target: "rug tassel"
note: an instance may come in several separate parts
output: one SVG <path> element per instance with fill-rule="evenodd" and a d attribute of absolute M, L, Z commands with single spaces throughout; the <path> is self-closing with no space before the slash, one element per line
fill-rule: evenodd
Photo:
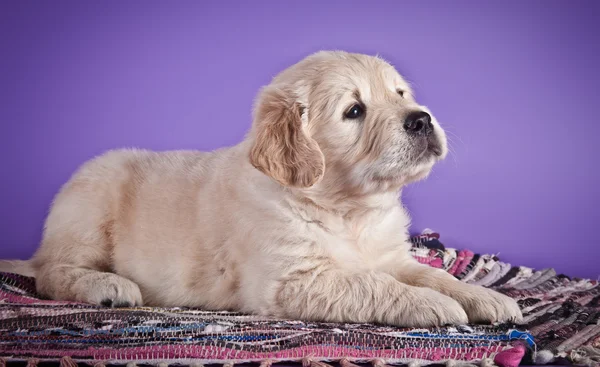
<path fill-rule="evenodd" d="M 198 362 L 194 362 L 190 364 L 190 367 L 204 367 L 204 364 Z"/>
<path fill-rule="evenodd" d="M 69 356 L 65 356 L 61 358 L 60 363 L 60 367 L 78 367 L 77 363 L 70 357 Z"/>
<path fill-rule="evenodd" d="M 483 358 L 480 363 L 480 367 L 492 367 L 496 366 L 495 362 L 490 358 Z"/>
<path fill-rule="evenodd" d="M 375 359 L 371 361 L 372 366 L 375 367 L 388 367 L 388 366 L 384 360 L 380 359 Z"/>
<path fill-rule="evenodd" d="M 540 365 L 544 365 L 549 364 L 553 362 L 555 358 L 554 353 L 553 353 L 549 350 L 541 350 L 535 355 L 534 359 L 534 363 Z"/>
<path fill-rule="evenodd" d="M 169 367 L 169 364 L 165 362 L 159 362 L 157 365 L 157 367 Z"/>
<path fill-rule="evenodd" d="M 462 362 L 452 359 L 448 360 L 447 359 L 445 366 L 448 367 L 480 367 L 478 366 L 470 363 Z"/>
<path fill-rule="evenodd" d="M 333 367 L 328 364 L 320 361 L 315 361 L 310 358 L 306 357 L 302 360 L 302 363 L 303 367 Z"/>
<path fill-rule="evenodd" d="M 600 349 L 589 346 L 583 346 L 578 349 L 571 351 L 570 358 L 576 365 L 596 366 L 600 363 Z"/>
<path fill-rule="evenodd" d="M 105 363 L 101 361 L 100 362 L 96 362 L 93 366 L 94 367 L 106 367 Z"/>
<path fill-rule="evenodd" d="M 259 366 L 260 367 L 271 367 L 273 363 L 272 360 L 267 359 L 267 360 L 262 361 Z"/>
<path fill-rule="evenodd" d="M 344 358 L 340 360 L 339 363 L 341 367 L 359 367 L 359 366 L 355 364 L 350 362 L 348 359 Z"/>
<path fill-rule="evenodd" d="M 234 364 L 232 363 L 227 363 L 223 364 L 223 367 L 234 367 Z"/>
<path fill-rule="evenodd" d="M 35 358 L 29 358 L 27 362 L 26 367 L 37 367 L 39 362 L 39 359 Z"/>
<path fill-rule="evenodd" d="M 136 363 L 132 361 L 133 362 L 128 362 L 126 365 L 126 367 L 137 367 L 137 364 Z"/>

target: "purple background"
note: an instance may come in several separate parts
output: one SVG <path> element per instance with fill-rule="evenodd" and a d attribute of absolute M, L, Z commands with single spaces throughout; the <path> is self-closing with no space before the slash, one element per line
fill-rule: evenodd
<path fill-rule="evenodd" d="M 440 232 L 446 245 L 499 253 L 503 260 L 535 267 L 551 266 L 575 276 L 598 277 L 600 251 L 595 234 L 600 212 L 600 181 L 597 169 L 600 91 L 600 1 L 250 1 L 71 1 L 12 1 L 0 3 L 0 204 L 1 257 L 28 258 L 38 245 L 44 218 L 53 195 L 82 162 L 108 149 L 129 146 L 157 149 L 211 149 L 239 142 L 250 125 L 250 109 L 257 90 L 279 71 L 318 49 L 333 49 L 382 54 L 413 82 L 419 99 L 430 107 L 449 132 L 453 154 L 438 166 L 427 181 L 411 186 L 403 195 L 414 218 L 413 232 L 430 227 Z"/>

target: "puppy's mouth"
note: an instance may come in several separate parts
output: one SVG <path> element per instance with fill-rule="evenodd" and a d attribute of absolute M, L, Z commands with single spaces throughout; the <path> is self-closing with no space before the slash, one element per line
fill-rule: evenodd
<path fill-rule="evenodd" d="M 420 152 L 417 159 L 418 160 L 433 158 L 438 159 L 443 156 L 443 148 L 442 146 L 436 137 L 430 137 L 421 140 L 416 147 Z"/>
<path fill-rule="evenodd" d="M 432 141 L 428 141 L 426 150 L 434 155 L 440 158 L 443 154 L 443 150 L 437 139 L 433 139 Z"/>

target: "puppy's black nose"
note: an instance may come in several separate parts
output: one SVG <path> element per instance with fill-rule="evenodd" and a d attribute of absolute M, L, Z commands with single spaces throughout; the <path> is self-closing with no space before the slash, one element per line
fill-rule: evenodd
<path fill-rule="evenodd" d="M 404 122 L 404 128 L 409 134 L 418 135 L 430 135 L 433 131 L 433 125 L 431 122 L 431 117 L 428 113 L 421 111 L 415 112 L 409 114 Z"/>

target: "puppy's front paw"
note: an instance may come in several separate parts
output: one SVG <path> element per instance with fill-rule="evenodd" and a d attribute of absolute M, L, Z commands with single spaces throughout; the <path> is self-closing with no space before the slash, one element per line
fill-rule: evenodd
<path fill-rule="evenodd" d="M 461 289 L 455 293 L 449 294 L 460 303 L 467 313 L 471 323 L 513 322 L 518 323 L 522 321 L 522 313 L 517 303 L 514 299 L 490 289 L 479 286 L 475 286 L 466 284 L 462 284 Z"/>
<path fill-rule="evenodd" d="M 431 289 L 425 288 L 418 288 L 416 299 L 408 304 L 403 305 L 402 320 L 399 322 L 400 326 L 411 327 L 421 327 L 425 328 L 448 325 L 463 325 L 468 323 L 468 318 L 466 312 L 458 302 L 451 298 Z"/>

